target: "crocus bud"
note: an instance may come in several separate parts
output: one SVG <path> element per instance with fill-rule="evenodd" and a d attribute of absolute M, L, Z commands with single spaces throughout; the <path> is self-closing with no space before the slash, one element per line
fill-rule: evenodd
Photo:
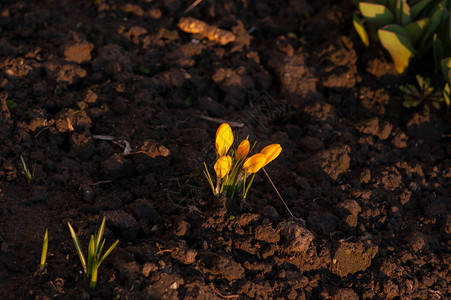
<path fill-rule="evenodd" d="M 217 161 L 214 166 L 214 169 L 216 173 L 218 179 L 221 179 L 228 174 L 231 168 L 232 162 L 232 158 L 229 156 L 221 156 Z"/>
<path fill-rule="evenodd" d="M 235 156 L 237 160 L 246 158 L 250 150 L 250 142 L 246 139 L 247 140 L 243 140 L 239 145 L 237 149 L 236 154 Z"/>
<path fill-rule="evenodd" d="M 266 161 L 266 155 L 261 153 L 258 153 L 246 159 L 243 165 L 243 168 L 244 172 L 249 173 L 255 173 L 259 171 L 264 165 Z"/>
<path fill-rule="evenodd" d="M 216 133 L 216 138 L 215 143 L 216 151 L 220 157 L 226 155 L 234 140 L 233 134 L 231 128 L 227 123 L 222 123 L 224 124 L 221 124 Z"/>
<path fill-rule="evenodd" d="M 262 149 L 261 153 L 265 154 L 266 158 L 266 162 L 264 163 L 263 167 L 273 160 L 278 157 L 282 150 L 282 146 L 281 148 L 280 144 L 271 144 Z"/>

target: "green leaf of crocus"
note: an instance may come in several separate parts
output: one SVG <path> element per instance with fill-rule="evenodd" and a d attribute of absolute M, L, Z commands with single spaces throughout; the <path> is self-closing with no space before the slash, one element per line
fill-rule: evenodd
<path fill-rule="evenodd" d="M 442 41 L 438 38 L 437 34 L 434 34 L 433 41 L 433 51 L 435 68 L 435 72 L 437 72 L 442 68 L 441 63 L 441 61 L 444 57 L 444 47 Z"/>
<path fill-rule="evenodd" d="M 449 84 L 451 85 L 450 83 L 451 81 L 451 57 L 448 57 L 441 60 L 441 67 L 444 77 L 448 83 Z"/>
<path fill-rule="evenodd" d="M 382 45 L 389 53 L 394 63 L 396 71 L 401 74 L 403 73 L 408 66 L 411 58 L 414 56 L 415 50 L 408 37 L 408 33 L 405 29 L 398 25 L 388 25 L 378 30 L 378 34 L 380 41 Z"/>
<path fill-rule="evenodd" d="M 412 22 L 412 19 L 410 13 L 410 7 L 407 3 L 406 0 L 396 0 L 395 7 L 395 13 L 396 23 L 401 25 L 404 26 Z"/>
<path fill-rule="evenodd" d="M 424 8 L 433 0 L 423 0 L 411 7 L 410 12 L 412 19 L 416 19 Z"/>
<path fill-rule="evenodd" d="M 365 2 L 359 2 L 359 8 L 363 16 L 370 22 L 379 27 L 385 26 L 394 22 L 395 18 L 392 12 L 388 8 L 383 5 Z"/>
<path fill-rule="evenodd" d="M 363 24 L 359 18 L 354 14 L 353 15 L 353 24 L 356 31 L 360 37 L 364 45 L 367 47 L 369 46 L 369 41 L 368 34 Z"/>
<path fill-rule="evenodd" d="M 440 24 L 441 22 L 443 11 L 443 7 L 440 6 L 434 13 L 430 19 L 430 24 L 426 27 L 425 32 L 421 39 L 421 41 L 418 48 L 418 56 L 420 56 L 424 54 L 429 50 L 432 45 L 431 40 L 434 33 Z"/>
<path fill-rule="evenodd" d="M 423 33 L 425 29 L 430 23 L 430 19 L 428 18 L 424 18 L 408 24 L 404 27 L 408 33 L 409 36 L 413 45 L 416 43 Z"/>

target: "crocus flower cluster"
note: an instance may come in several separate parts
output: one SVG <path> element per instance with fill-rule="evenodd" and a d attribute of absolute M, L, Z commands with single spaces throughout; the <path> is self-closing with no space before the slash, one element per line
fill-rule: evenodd
<path fill-rule="evenodd" d="M 205 173 L 213 192 L 217 196 L 224 194 L 232 198 L 237 192 L 241 191 L 244 200 L 252 183 L 256 173 L 274 159 L 281 153 L 282 149 L 279 144 L 271 144 L 262 149 L 261 152 L 248 157 L 249 153 L 252 151 L 250 143 L 248 139 L 243 140 L 236 149 L 231 148 L 234 142 L 234 138 L 231 127 L 226 123 L 221 124 L 216 133 L 215 145 L 217 156 L 217 160 L 214 166 L 217 179 L 214 185 L 213 180 L 205 164 Z M 250 175 L 252 175 L 251 179 L 247 180 Z"/>

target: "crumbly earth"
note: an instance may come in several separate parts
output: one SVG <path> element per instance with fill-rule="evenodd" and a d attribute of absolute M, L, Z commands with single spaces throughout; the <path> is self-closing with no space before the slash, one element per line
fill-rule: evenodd
<path fill-rule="evenodd" d="M 427 58 L 412 65 L 408 76 L 399 77 L 378 45 L 364 49 L 351 25 L 352 0 L 219 1 L 205 0 L 189 11 L 184 12 L 193 1 L 160 0 L 22 1 L 5 0 L 0 5 L 0 299 L 436 299 L 451 298 L 451 122 L 446 108 L 424 115 L 421 107 L 409 110 L 402 108 L 398 86 L 412 81 L 418 71 L 439 82 Z M 203 173 L 203 161 L 210 165 L 214 162 L 214 134 L 222 119 L 231 122 L 237 136 L 258 140 L 257 149 L 271 143 L 281 143 L 283 153 L 266 168 L 294 216 L 290 216 L 263 172 L 257 175 L 243 211 L 236 202 L 212 196 Z M 119 238 L 119 245 L 100 267 L 98 285 L 93 291 L 84 277 L 66 222 L 73 224 L 85 249 L 90 235 L 96 231 L 104 215 L 106 219 L 106 247 Z M 210 33 L 220 28 L 230 41 L 182 31 L 177 23 L 186 16 L 205 22 Z M 49 228 L 49 254 L 46 274 L 34 276 L 39 260 L 45 228 Z M 28 183 L 20 167 L 21 155 L 34 177 Z"/>

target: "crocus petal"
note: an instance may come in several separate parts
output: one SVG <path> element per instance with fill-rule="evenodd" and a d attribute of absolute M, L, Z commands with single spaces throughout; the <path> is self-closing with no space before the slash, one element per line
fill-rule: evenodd
<path fill-rule="evenodd" d="M 228 174 L 231 168 L 232 162 L 232 158 L 229 156 L 221 156 L 217 161 L 214 166 L 214 169 L 219 180 L 220 179 L 221 179 Z"/>
<path fill-rule="evenodd" d="M 231 127 L 226 123 L 222 123 L 224 124 L 221 124 L 216 133 L 216 138 L 215 143 L 216 151 L 220 157 L 226 155 L 229 149 L 233 143 L 234 139 Z"/>
<path fill-rule="evenodd" d="M 266 161 L 266 155 L 262 153 L 258 153 L 246 159 L 243 165 L 243 170 L 247 173 L 255 173 L 259 171 L 264 165 Z"/>
<path fill-rule="evenodd" d="M 263 167 L 273 160 L 278 157 L 282 150 L 282 147 L 279 145 L 281 144 L 271 144 L 262 149 L 261 153 L 262 153 L 266 155 L 266 161 Z"/>
<path fill-rule="evenodd" d="M 236 158 L 237 160 L 246 158 L 250 150 L 250 142 L 246 139 L 247 140 L 243 140 L 239 145 L 236 152 Z"/>

